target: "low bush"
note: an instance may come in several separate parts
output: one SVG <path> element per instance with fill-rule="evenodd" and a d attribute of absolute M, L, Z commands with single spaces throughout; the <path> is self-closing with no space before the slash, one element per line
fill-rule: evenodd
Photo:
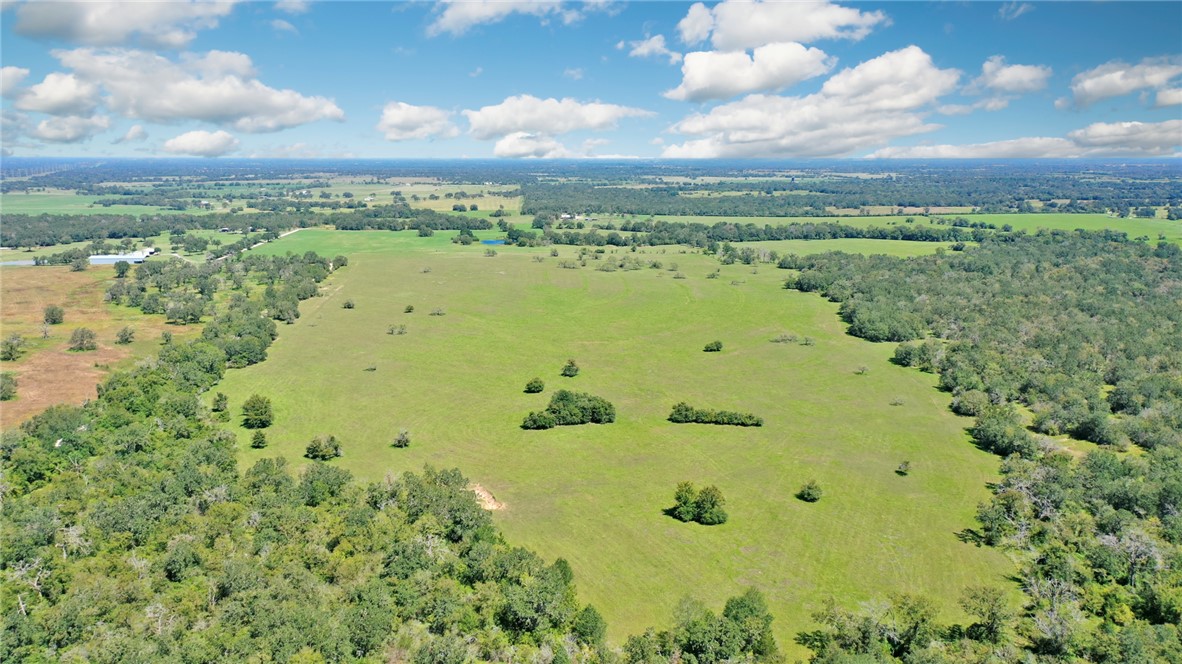
<path fill-rule="evenodd" d="M 700 409 L 694 408 L 683 401 L 674 406 L 668 420 L 674 423 L 695 423 L 740 426 L 748 427 L 753 426 L 757 427 L 763 424 L 762 418 L 750 413 L 741 413 L 732 411 Z"/>

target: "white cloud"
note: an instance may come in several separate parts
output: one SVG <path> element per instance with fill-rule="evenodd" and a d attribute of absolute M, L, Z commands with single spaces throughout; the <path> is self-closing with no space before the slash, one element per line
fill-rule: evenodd
<path fill-rule="evenodd" d="M 96 115 L 92 117 L 72 116 L 55 117 L 42 121 L 29 131 L 29 135 L 42 141 L 60 143 L 74 143 L 87 140 L 94 135 L 102 132 L 109 128 L 110 122 L 109 117 Z"/>
<path fill-rule="evenodd" d="M 237 150 L 239 146 L 239 140 L 224 130 L 213 132 L 197 130 L 184 133 L 166 141 L 163 147 L 166 152 L 177 154 L 208 157 L 220 156 Z"/>
<path fill-rule="evenodd" d="M 728 52 L 711 51 L 687 53 L 682 66 L 683 80 L 678 87 L 664 93 L 665 97 L 678 100 L 696 101 L 725 98 L 748 92 L 783 89 L 807 79 L 827 73 L 835 65 L 835 59 L 818 49 L 795 43 L 776 43 L 755 48 L 751 57 L 742 51 Z"/>
<path fill-rule="evenodd" d="M 925 122 L 926 110 L 940 97 L 955 89 L 960 73 L 955 70 L 937 68 L 926 53 L 917 47 L 911 46 L 878 57 L 842 71 L 829 79 L 818 93 L 799 97 L 786 97 L 755 94 L 738 101 L 716 107 L 708 113 L 692 115 L 674 125 L 671 131 L 699 138 L 666 147 L 662 156 L 672 158 L 783 157 L 829 157 L 846 155 L 885 144 L 894 138 L 931 131 L 939 127 Z"/>
<path fill-rule="evenodd" d="M 983 64 L 981 76 L 974 80 L 970 87 L 976 89 L 987 89 L 992 91 L 1015 94 L 1033 92 L 1045 88 L 1053 70 L 1049 66 L 1029 65 L 1006 65 L 1004 56 L 994 55 Z"/>
<path fill-rule="evenodd" d="M 274 19 L 269 23 L 273 29 L 280 32 L 289 32 L 294 34 L 298 34 L 298 30 L 294 25 L 287 21 L 282 19 Z"/>
<path fill-rule="evenodd" d="M 1182 58 L 1176 57 L 1147 58 L 1134 66 L 1121 61 L 1112 61 L 1076 75 L 1072 80 L 1071 89 L 1075 105 L 1085 107 L 1103 99 L 1124 95 L 1137 90 L 1148 89 L 1163 89 L 1175 78 L 1182 74 Z"/>
<path fill-rule="evenodd" d="M 235 0 L 214 1 L 176 0 L 165 2 L 138 2 L 126 1 L 104 2 L 68 1 L 39 1 L 21 3 L 16 10 L 16 33 L 32 37 L 54 39 L 94 46 L 114 46 L 137 40 L 151 46 L 174 48 L 183 47 L 196 36 L 197 30 L 216 27 L 218 21 L 232 11 Z"/>
<path fill-rule="evenodd" d="M 1026 137 L 994 142 L 960 145 L 936 145 L 883 148 L 869 156 L 877 158 L 1066 158 L 1112 156 L 1165 156 L 1173 154 L 1182 146 L 1182 119 L 1156 123 L 1129 122 L 1107 123 L 1096 123 L 1069 133 L 1066 138 L 1056 137 Z"/>
<path fill-rule="evenodd" d="M 700 43 L 709 33 L 714 48 L 722 50 L 743 50 L 777 42 L 808 42 L 820 39 L 862 39 L 877 25 L 888 20 L 882 11 L 866 12 L 833 4 L 825 0 L 817 2 L 778 2 L 753 0 L 724 0 L 708 10 L 700 3 L 691 6 L 686 16 L 678 25 L 682 40 L 688 44 Z"/>
<path fill-rule="evenodd" d="M 469 72 L 468 76 L 473 78 L 478 77 L 482 74 L 484 70 L 481 66 L 477 66 L 473 71 Z"/>
<path fill-rule="evenodd" d="M 240 53 L 212 51 L 202 55 L 189 55 L 177 63 L 150 52 L 122 49 L 74 49 L 52 53 L 82 79 L 99 84 L 107 94 L 105 101 L 110 109 L 127 117 L 159 122 L 193 119 L 231 126 L 239 131 L 252 132 L 276 131 L 320 120 L 344 120 L 344 113 L 332 100 L 318 96 L 308 97 L 289 89 L 278 90 L 265 85 L 254 77 L 253 65 L 249 57 Z"/>
<path fill-rule="evenodd" d="M 563 76 L 572 80 L 581 80 L 584 76 L 584 70 L 580 68 L 568 68 L 563 71 Z"/>
<path fill-rule="evenodd" d="M 276 10 L 292 14 L 303 14 L 310 10 L 310 2 L 306 0 L 280 0 L 274 4 Z"/>
<path fill-rule="evenodd" d="M 114 144 L 119 144 L 131 142 L 139 142 L 145 140 L 148 136 L 147 132 L 142 125 L 136 124 L 129 128 L 129 130 L 121 137 L 111 142 Z"/>
<path fill-rule="evenodd" d="M 612 11 L 612 2 L 594 1 L 578 3 L 567 3 L 560 0 L 443 0 L 440 4 L 443 8 L 435 20 L 427 28 L 428 36 L 436 36 L 445 32 L 456 36 L 461 35 L 474 26 L 499 22 L 513 14 L 536 15 L 545 22 L 552 18 L 556 18 L 566 25 L 580 21 L 586 13 L 592 11 Z"/>
<path fill-rule="evenodd" d="M 87 115 L 92 112 L 98 103 L 99 89 L 97 85 L 80 79 L 76 75 L 56 72 L 47 75 L 43 81 L 17 93 L 14 106 L 20 110 L 40 112 L 56 115 Z"/>
<path fill-rule="evenodd" d="M 651 116 L 651 112 L 642 109 L 597 102 L 582 103 L 570 98 L 559 100 L 554 98 L 542 99 L 529 95 L 520 95 L 507 98 L 501 103 L 463 112 L 469 121 L 471 134 L 478 139 L 488 139 L 507 136 L 512 133 L 520 132 L 550 136 L 585 129 L 606 129 L 614 127 L 619 120 L 630 117 Z"/>
<path fill-rule="evenodd" d="M 998 16 L 1004 20 L 1013 20 L 1035 9 L 1034 5 L 1024 2 L 1013 1 L 1011 2 L 1004 2 L 999 9 Z"/>
<path fill-rule="evenodd" d="M 498 157 L 515 158 L 569 158 L 575 156 L 564 146 L 552 137 L 521 131 L 510 133 L 497 141 L 494 147 L 494 155 Z"/>
<path fill-rule="evenodd" d="M 1162 107 L 1177 105 L 1182 104 L 1182 88 L 1172 88 L 1170 89 L 1163 89 L 1158 91 L 1156 97 L 1155 106 Z"/>
<path fill-rule="evenodd" d="M 20 83 L 27 77 L 30 72 L 28 69 L 12 66 L 3 66 L 0 70 L 0 96 L 8 97 L 15 93 Z"/>
<path fill-rule="evenodd" d="M 674 64 L 682 60 L 682 54 L 671 50 L 667 47 L 664 36 L 658 34 L 639 41 L 624 42 L 622 41 L 617 44 L 617 48 L 622 49 L 630 46 L 629 57 L 663 57 L 668 58 L 670 64 Z"/>
<path fill-rule="evenodd" d="M 451 113 L 445 110 L 429 106 L 416 106 L 400 102 L 390 102 L 384 108 L 380 119 L 376 127 L 390 141 L 420 140 L 432 138 L 451 138 L 458 135 L 459 130 L 450 120 Z"/>

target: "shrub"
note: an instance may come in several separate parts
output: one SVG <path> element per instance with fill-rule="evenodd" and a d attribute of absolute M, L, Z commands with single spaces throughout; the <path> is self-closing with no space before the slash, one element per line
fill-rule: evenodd
<path fill-rule="evenodd" d="M 64 309 L 58 305 L 49 305 L 44 308 L 43 315 L 43 322 L 51 325 L 62 324 L 64 321 Z"/>
<path fill-rule="evenodd" d="M 409 314 L 414 312 L 415 308 L 413 305 L 407 305 L 404 309 L 404 313 L 405 313 Z"/>
<path fill-rule="evenodd" d="M 802 486 L 800 490 L 796 493 L 796 497 L 803 501 L 812 503 L 820 500 L 822 496 L 822 490 L 819 484 L 814 480 L 810 480 Z"/>
<path fill-rule="evenodd" d="M 223 393 L 219 392 L 214 395 L 211 408 L 213 412 L 225 412 L 228 408 L 228 397 Z"/>
<path fill-rule="evenodd" d="M 771 343 L 795 343 L 798 339 L 797 335 L 789 333 L 783 333 L 771 339 Z"/>
<path fill-rule="evenodd" d="M 723 508 L 725 501 L 720 490 L 714 485 L 705 487 L 699 491 L 689 482 L 680 482 L 677 487 L 674 498 L 676 504 L 667 512 L 682 522 L 694 521 L 704 525 L 717 525 L 727 522 L 728 516 Z"/>
<path fill-rule="evenodd" d="M 393 325 L 389 326 L 387 330 L 387 334 L 392 335 L 405 335 L 407 331 L 407 327 L 404 323 L 399 325 Z"/>
<path fill-rule="evenodd" d="M 403 428 L 398 434 L 392 444 L 393 447 L 400 448 L 405 448 L 409 446 L 410 442 L 409 432 Z"/>
<path fill-rule="evenodd" d="M 749 413 L 742 413 L 731 411 L 718 411 L 694 408 L 685 402 L 678 402 L 673 408 L 668 418 L 671 423 L 695 423 L 740 426 L 762 426 L 763 422 L 762 418 Z"/>
<path fill-rule="evenodd" d="M 134 329 L 129 326 L 124 326 L 117 334 L 115 343 L 123 345 L 130 344 L 134 339 Z"/>
<path fill-rule="evenodd" d="M 714 341 L 705 345 L 704 352 L 720 352 L 723 346 L 721 341 Z"/>
<path fill-rule="evenodd" d="M 266 447 L 268 443 L 265 433 L 261 430 L 255 430 L 252 435 L 251 442 L 251 447 L 255 449 L 262 449 Z"/>
<path fill-rule="evenodd" d="M 341 445 L 333 435 L 319 435 L 314 438 L 306 448 L 305 455 L 306 458 L 317 460 L 329 460 L 341 456 Z"/>
<path fill-rule="evenodd" d="M 521 426 L 525 429 L 547 429 L 556 426 L 577 425 L 591 423 L 601 424 L 615 422 L 615 410 L 613 405 L 605 399 L 584 393 L 578 393 L 560 389 L 552 397 L 550 402 L 544 411 L 528 413 Z"/>
<path fill-rule="evenodd" d="M 21 353 L 21 350 L 24 344 L 24 338 L 17 334 L 13 334 L 5 338 L 0 344 L 0 360 L 7 361 L 12 361 L 18 359 Z"/>
<path fill-rule="evenodd" d="M 273 423 L 273 416 L 272 405 L 270 399 L 257 394 L 253 394 L 243 403 L 243 426 L 252 429 L 260 429 L 268 427 Z"/>
<path fill-rule="evenodd" d="M 91 351 L 97 349 L 97 336 L 93 331 L 88 328 L 76 328 L 71 335 L 69 345 L 69 350 L 76 351 Z"/>
<path fill-rule="evenodd" d="M 355 304 L 352 299 L 346 299 L 342 305 L 343 308 L 348 309 L 355 309 Z"/>
<path fill-rule="evenodd" d="M 900 463 L 896 470 L 896 474 L 901 476 L 905 476 L 909 474 L 911 467 L 910 461 L 904 461 Z"/>
<path fill-rule="evenodd" d="M 568 359 L 561 372 L 562 377 L 575 377 L 579 372 L 579 368 L 573 359 Z"/>
<path fill-rule="evenodd" d="M 539 378 L 534 378 L 526 384 L 524 391 L 526 393 L 541 393 L 544 389 L 544 382 Z"/>
<path fill-rule="evenodd" d="M 89 266 L 89 260 L 86 258 L 78 258 L 69 263 L 70 271 L 75 272 L 79 272 L 87 270 Z"/>
<path fill-rule="evenodd" d="M 17 380 L 14 374 L 10 372 L 0 373 L 0 401 L 7 401 L 15 399 L 17 395 Z"/>
<path fill-rule="evenodd" d="M 444 316 L 445 312 L 443 308 L 437 307 L 431 311 L 429 315 L 434 316 Z"/>

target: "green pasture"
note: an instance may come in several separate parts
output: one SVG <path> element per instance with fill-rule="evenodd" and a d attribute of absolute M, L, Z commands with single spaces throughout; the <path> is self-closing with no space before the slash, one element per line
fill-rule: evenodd
<path fill-rule="evenodd" d="M 0 194 L 0 211 L 4 214 L 27 214 L 31 215 L 50 214 L 86 215 L 91 214 L 126 215 L 137 216 L 147 214 L 208 214 L 209 211 L 194 209 L 178 211 L 157 206 L 123 205 L 102 206 L 94 202 L 110 196 L 77 195 L 73 190 L 62 190 L 50 189 L 45 191 L 25 192 L 13 192 Z"/>
<path fill-rule="evenodd" d="M 828 597 L 839 597 L 847 607 L 902 591 L 927 594 L 952 618 L 960 618 L 955 598 L 969 584 L 1004 584 L 1013 565 L 1000 553 L 961 542 L 956 534 L 974 526 L 973 512 L 996 477 L 997 459 L 974 448 L 930 375 L 890 364 L 894 344 L 873 344 L 847 336 L 831 302 L 781 288 L 784 272 L 767 266 L 721 265 L 712 257 L 677 247 L 649 248 L 634 255 L 663 263 L 661 269 L 603 272 L 595 267 L 631 251 L 611 248 L 580 270 L 558 267 L 578 251 L 501 247 L 489 258 L 483 245 L 453 246 L 448 232 L 422 239 L 412 232 L 337 232 L 315 229 L 293 234 L 256 251 L 349 255 L 349 265 L 328 280 L 322 296 L 303 303 L 298 323 L 282 327 L 265 363 L 230 372 L 216 390 L 227 394 L 236 417 L 245 398 L 257 392 L 273 399 L 276 417 L 266 450 L 249 449 L 250 432 L 237 427 L 243 469 L 263 457 L 281 455 L 301 467 L 305 445 L 319 433 L 342 439 L 345 456 L 333 462 L 367 481 L 430 465 L 459 468 L 506 505 L 493 516 L 510 542 L 571 563 L 582 601 L 594 603 L 608 619 L 613 642 L 649 625 L 667 626 L 679 598 L 691 594 L 715 606 L 751 585 L 764 590 L 776 616 L 775 634 L 791 659 L 805 654 L 792 639 Z M 542 408 L 559 387 L 584 391 L 610 399 L 619 414 L 614 424 L 525 431 L 518 426 L 529 411 Z M 663 513 L 680 481 L 719 485 L 727 500 L 730 522 L 713 528 L 677 522 Z M 762 429 L 667 423 L 670 407 L 682 399 L 698 407 L 754 412 L 766 420 Z M 793 495 L 809 479 L 820 481 L 826 495 L 816 504 L 804 504 Z M 535 375 L 547 383 L 544 394 L 524 395 L 522 386 Z M 811 338 L 813 344 L 769 342 L 783 332 Z M 558 376 L 568 357 L 583 369 L 573 380 Z M 401 428 L 410 431 L 410 448 L 390 446 Z M 703 353 L 704 343 L 723 341 L 722 353 Z M 387 335 L 388 326 L 406 324 L 406 336 Z M 894 471 L 906 459 L 914 469 L 905 478 Z"/>

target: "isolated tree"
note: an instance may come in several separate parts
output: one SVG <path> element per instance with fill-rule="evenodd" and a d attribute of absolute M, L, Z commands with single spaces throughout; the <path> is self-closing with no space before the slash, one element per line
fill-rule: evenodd
<path fill-rule="evenodd" d="M 413 305 L 407 305 L 404 309 L 404 313 L 405 313 L 409 314 L 414 312 L 415 308 Z"/>
<path fill-rule="evenodd" d="M 573 359 L 568 359 L 561 372 L 561 375 L 565 377 L 575 377 L 579 372 L 579 368 Z"/>
<path fill-rule="evenodd" d="M 171 331 L 166 330 L 161 333 L 161 345 L 170 345 L 173 340 L 173 335 Z"/>
<path fill-rule="evenodd" d="M 91 351 L 97 349 L 97 334 L 88 328 L 83 327 L 77 328 L 72 332 L 69 343 L 69 350 L 74 351 Z"/>
<path fill-rule="evenodd" d="M 315 437 L 312 441 L 306 448 L 305 457 L 316 460 L 329 460 L 341 456 L 341 446 L 334 435 L 320 435 Z"/>
<path fill-rule="evenodd" d="M 688 482 L 680 482 L 677 487 L 674 495 L 675 503 L 672 513 L 674 517 L 683 522 L 688 522 L 695 519 L 697 511 L 696 505 L 697 495 L 697 491 L 692 483 Z"/>
<path fill-rule="evenodd" d="M 14 374 L 10 372 L 0 373 L 0 401 L 6 401 L 15 399 L 17 395 L 17 380 Z"/>
<path fill-rule="evenodd" d="M 4 339 L 0 344 L 0 360 L 7 361 L 12 361 L 19 358 L 24 342 L 24 338 L 17 334 L 12 334 Z"/>
<path fill-rule="evenodd" d="M 64 321 L 64 309 L 58 305 L 49 305 L 44 308 L 43 315 L 43 320 L 45 324 L 53 325 L 62 324 Z"/>
<path fill-rule="evenodd" d="M 524 389 L 524 393 L 541 393 L 544 389 L 544 382 L 539 378 L 536 377 L 528 381 Z"/>
<path fill-rule="evenodd" d="M 134 339 L 134 329 L 129 326 L 124 326 L 117 334 L 116 339 L 116 343 L 122 345 L 130 344 Z"/>
<path fill-rule="evenodd" d="M 897 475 L 905 476 L 909 474 L 911 467 L 911 463 L 908 461 L 904 461 L 899 464 L 896 470 Z"/>
<path fill-rule="evenodd" d="M 714 341 L 705 345 L 704 352 L 720 352 L 722 349 L 722 341 Z"/>
<path fill-rule="evenodd" d="M 251 447 L 255 449 L 262 449 L 266 447 L 268 443 L 265 433 L 261 430 L 255 430 L 252 435 L 251 442 Z"/>
<path fill-rule="evenodd" d="M 125 278 L 129 271 L 130 271 L 131 265 L 128 261 L 121 260 L 114 263 L 115 276 L 120 279 Z"/>
<path fill-rule="evenodd" d="M 807 502 L 816 502 L 820 500 L 822 496 L 822 490 L 819 484 L 815 480 L 811 480 L 804 484 L 795 496 L 801 500 Z"/>
<path fill-rule="evenodd" d="M 260 429 L 268 427 L 273 423 L 273 416 L 272 405 L 270 399 L 257 394 L 253 394 L 244 403 L 242 408 L 243 416 L 243 426 L 252 429 Z"/>
<path fill-rule="evenodd" d="M 403 428 L 398 434 L 392 444 L 393 447 L 400 448 L 405 448 L 409 446 L 410 440 L 409 432 Z"/>
<path fill-rule="evenodd" d="M 346 299 L 342 305 L 343 308 L 348 309 L 355 309 L 355 304 L 352 299 Z"/>
<path fill-rule="evenodd" d="M 695 504 L 696 511 L 695 520 L 704 525 L 717 525 L 727 522 L 728 515 L 723 508 L 725 501 L 719 488 L 712 485 L 703 488 L 698 494 Z"/>

